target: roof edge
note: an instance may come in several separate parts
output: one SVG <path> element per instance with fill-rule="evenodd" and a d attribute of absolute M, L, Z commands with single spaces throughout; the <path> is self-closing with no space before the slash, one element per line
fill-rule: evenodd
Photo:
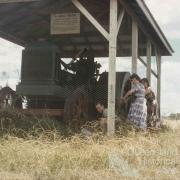
<path fill-rule="evenodd" d="M 144 1 L 145 0 L 136 0 L 136 1 L 138 5 L 141 9 L 145 15 L 147 19 L 148 19 L 155 31 L 156 31 L 162 42 L 170 54 L 171 55 L 173 55 L 171 54 L 175 52 L 174 51 L 167 39 L 159 26 L 157 22 L 152 14 Z"/>

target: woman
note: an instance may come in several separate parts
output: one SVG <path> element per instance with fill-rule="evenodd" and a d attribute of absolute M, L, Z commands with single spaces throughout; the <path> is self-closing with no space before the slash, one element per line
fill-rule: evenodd
<path fill-rule="evenodd" d="M 141 129 L 146 130 L 147 125 L 146 121 L 147 115 L 147 109 L 145 95 L 145 89 L 143 85 L 140 81 L 141 81 L 140 77 L 136 74 L 132 74 L 134 75 L 131 75 L 130 79 L 132 83 L 132 87 L 123 98 L 126 102 L 127 97 L 134 94 L 135 97 L 133 102 L 131 104 L 130 109 L 128 115 L 128 120 L 134 124 L 137 127 Z"/>
<path fill-rule="evenodd" d="M 142 85 L 143 84 L 145 88 L 145 97 L 147 101 L 147 126 L 150 127 L 155 127 L 156 125 L 156 108 L 157 104 L 155 100 L 155 95 L 151 88 L 149 84 L 149 82 L 147 78 L 143 78 L 141 81 Z"/>

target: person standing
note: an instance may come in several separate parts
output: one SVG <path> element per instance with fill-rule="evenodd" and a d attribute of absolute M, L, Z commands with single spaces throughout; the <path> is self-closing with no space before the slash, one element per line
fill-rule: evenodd
<path fill-rule="evenodd" d="M 142 85 L 143 84 L 145 88 L 145 97 L 147 101 L 147 126 L 150 127 L 156 127 L 157 117 L 156 119 L 156 114 L 157 104 L 155 98 L 155 94 L 152 90 L 149 84 L 149 82 L 147 78 L 143 78 L 141 81 Z"/>
<path fill-rule="evenodd" d="M 147 126 L 147 109 L 145 95 L 145 90 L 144 86 L 141 82 L 141 81 L 140 77 L 136 74 L 132 74 L 130 77 L 131 82 L 132 84 L 132 88 L 126 94 L 123 98 L 122 98 L 125 102 L 129 95 L 134 95 L 135 97 L 132 103 L 131 103 L 128 115 L 128 119 L 134 126 L 143 130 L 146 130 Z"/>

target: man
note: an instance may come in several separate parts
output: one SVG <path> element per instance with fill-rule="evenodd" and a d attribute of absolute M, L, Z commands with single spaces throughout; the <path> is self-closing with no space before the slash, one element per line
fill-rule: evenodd
<path fill-rule="evenodd" d="M 105 108 L 105 107 L 101 102 L 97 102 L 99 103 L 96 103 L 96 108 L 97 112 L 101 115 L 102 118 L 107 118 L 107 108 Z"/>
<path fill-rule="evenodd" d="M 100 117 L 100 125 L 103 131 L 105 132 L 107 128 L 107 114 L 108 116 L 107 112 L 107 108 L 105 108 L 104 104 L 100 103 L 102 102 L 97 102 L 95 108 L 96 106 L 96 111 L 99 113 Z"/>

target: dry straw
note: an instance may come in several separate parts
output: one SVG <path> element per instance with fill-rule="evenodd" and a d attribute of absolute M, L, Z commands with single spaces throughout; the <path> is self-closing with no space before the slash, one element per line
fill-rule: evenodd
<path fill-rule="evenodd" d="M 106 137 L 100 131 L 98 123 L 86 124 L 83 128 L 87 130 L 90 134 L 83 133 L 75 134 L 72 136 L 67 136 L 68 133 L 62 128 L 63 124 L 59 124 L 55 121 L 49 120 L 35 119 L 31 117 L 32 122 L 28 122 L 29 118 L 15 114 L 17 119 L 12 118 L 12 116 L 4 119 L 5 115 L 0 117 L 1 123 L 0 158 L 0 179 L 25 179 L 29 180 L 40 179 L 45 180 L 43 179 L 82 180 L 86 179 L 88 180 L 95 179 L 99 180 L 120 179 L 156 179 L 160 180 L 171 179 L 180 179 L 180 159 L 179 155 L 180 145 L 180 123 L 167 121 L 166 125 L 162 130 L 145 133 L 136 131 L 129 125 L 121 123 L 121 126 L 117 127 L 117 132 L 115 136 L 110 138 Z M 18 124 L 20 120 L 23 124 Z M 27 122 L 28 127 L 24 126 Z"/>

